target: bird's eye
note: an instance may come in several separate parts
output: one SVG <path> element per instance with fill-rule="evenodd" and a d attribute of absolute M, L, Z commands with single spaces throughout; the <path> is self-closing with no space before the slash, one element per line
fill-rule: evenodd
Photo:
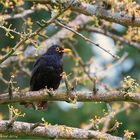
<path fill-rule="evenodd" d="M 58 52 L 61 50 L 57 47 L 56 50 Z"/>

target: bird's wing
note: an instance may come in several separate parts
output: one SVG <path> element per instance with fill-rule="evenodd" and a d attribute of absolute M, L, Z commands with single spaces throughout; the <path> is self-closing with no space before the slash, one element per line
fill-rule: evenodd
<path fill-rule="evenodd" d="M 54 72 L 52 71 L 55 71 L 54 67 L 49 65 L 46 65 L 47 60 L 50 61 L 50 60 L 43 57 L 41 57 L 35 62 L 34 67 L 32 72 L 32 76 L 30 82 L 30 89 L 33 90 L 39 90 L 39 87 L 41 90 L 41 86 L 38 87 L 37 83 L 38 85 L 38 82 L 40 82 L 39 84 L 41 84 L 41 82 L 43 82 L 44 77 L 45 78 L 44 76 L 46 76 L 52 73 Z M 43 84 L 42 84 L 42 88 L 43 88 Z M 42 79 L 42 81 L 40 80 Z"/>
<path fill-rule="evenodd" d="M 53 67 L 50 65 L 49 65 L 52 58 L 51 56 L 46 56 L 48 57 L 43 56 L 38 59 L 37 60 L 34 65 L 33 72 L 32 70 L 32 74 L 33 76 L 35 72 L 36 74 L 37 70 L 38 72 L 40 68 L 44 68 L 48 67 L 48 70 L 53 70 Z M 47 65 L 46 66 L 46 64 L 47 64 Z"/>

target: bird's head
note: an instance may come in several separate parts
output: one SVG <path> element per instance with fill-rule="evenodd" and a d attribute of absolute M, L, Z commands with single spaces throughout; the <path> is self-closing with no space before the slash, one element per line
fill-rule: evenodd
<path fill-rule="evenodd" d="M 59 45 L 53 45 L 47 50 L 47 54 L 50 55 L 55 55 L 55 54 L 59 55 L 63 55 L 63 53 L 67 53 L 71 52 L 71 50 L 67 48 L 60 47 Z"/>

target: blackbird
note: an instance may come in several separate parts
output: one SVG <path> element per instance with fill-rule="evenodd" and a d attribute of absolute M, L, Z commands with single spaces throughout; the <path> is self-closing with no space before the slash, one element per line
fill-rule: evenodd
<path fill-rule="evenodd" d="M 34 65 L 30 82 L 30 90 L 33 91 L 37 91 L 41 89 L 47 88 L 48 89 L 55 90 L 59 87 L 61 79 L 62 79 L 62 75 L 61 75 L 63 71 L 63 53 L 66 53 L 71 51 L 72 50 L 61 47 L 58 45 L 52 45 L 47 51 L 46 53 L 36 60 L 36 61 Z M 41 101 L 43 102 L 37 103 L 35 104 L 35 108 L 38 109 L 47 109 L 47 102 L 45 101 Z"/>

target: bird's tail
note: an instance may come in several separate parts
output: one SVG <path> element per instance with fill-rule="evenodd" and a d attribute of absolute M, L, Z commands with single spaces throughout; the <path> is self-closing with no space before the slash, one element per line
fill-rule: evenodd
<path fill-rule="evenodd" d="M 31 109 L 32 108 L 36 110 L 44 110 L 42 109 L 47 110 L 48 106 L 48 103 L 45 101 L 41 101 L 43 102 L 37 102 L 31 103 L 25 102 L 21 102 L 20 105 L 24 105 L 26 108 L 30 108 Z"/>

